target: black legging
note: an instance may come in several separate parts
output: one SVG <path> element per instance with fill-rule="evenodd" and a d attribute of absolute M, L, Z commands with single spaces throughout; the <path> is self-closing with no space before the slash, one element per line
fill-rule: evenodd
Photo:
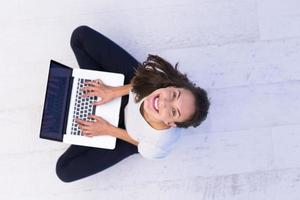
<path fill-rule="evenodd" d="M 73 50 L 80 68 L 121 73 L 125 75 L 125 84 L 129 83 L 134 74 L 134 69 L 138 67 L 139 62 L 123 49 L 112 41 L 94 30 L 86 26 L 80 26 L 73 31 L 71 38 L 71 46 Z M 127 157 L 138 152 L 136 146 L 119 139 L 116 140 L 116 148 L 113 150 L 72 145 L 61 156 L 58 160 L 56 166 L 56 172 L 58 177 L 65 182 L 70 182 L 95 174 L 113 165 Z M 124 108 L 128 101 L 128 95 L 123 97 L 122 98 L 121 109 L 120 114 L 119 127 L 125 129 L 124 122 Z"/>

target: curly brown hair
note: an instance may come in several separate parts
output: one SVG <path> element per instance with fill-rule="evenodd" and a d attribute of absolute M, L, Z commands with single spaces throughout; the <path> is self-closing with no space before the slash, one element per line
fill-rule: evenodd
<path fill-rule="evenodd" d="M 176 122 L 177 127 L 187 128 L 191 126 L 196 127 L 202 123 L 206 119 L 208 112 L 210 102 L 207 96 L 207 92 L 203 89 L 197 86 L 187 78 L 187 75 L 182 73 L 177 70 L 178 64 L 177 62 L 174 68 L 169 62 L 158 56 L 149 54 L 147 60 L 145 61 L 136 69 L 135 76 L 131 81 L 133 87 L 133 91 L 136 95 L 135 99 L 137 103 L 145 97 L 149 95 L 154 91 L 160 88 L 165 88 L 171 86 L 179 88 L 183 88 L 191 91 L 195 98 L 195 104 L 196 109 L 194 113 L 190 119 L 184 122 Z"/>

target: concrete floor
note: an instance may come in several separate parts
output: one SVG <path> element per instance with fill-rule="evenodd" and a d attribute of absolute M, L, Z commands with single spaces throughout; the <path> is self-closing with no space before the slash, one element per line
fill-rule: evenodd
<path fill-rule="evenodd" d="M 0 126 L 3 134 L 0 144 L 0 199 L 15 200 L 48 200 L 144 199 L 239 200 L 300 200 L 300 49 L 300 2 L 296 0 L 184 0 L 119 1 L 115 0 L 62 0 L 41 1 L 35 0 L 0 1 L 0 69 L 1 91 Z M 143 61 L 149 53 L 161 55 L 173 63 L 179 62 L 179 68 L 193 80 L 208 91 L 212 104 L 208 118 L 199 128 L 187 130 L 170 156 L 163 160 L 155 161 L 144 160 L 140 155 L 135 155 L 107 170 L 91 177 L 69 184 L 61 182 L 55 175 L 55 164 L 58 157 L 69 145 L 38 139 L 39 131 L 49 63 L 50 58 L 75 68 L 78 67 L 69 44 L 69 40 L 72 30 L 80 25 L 88 25 L 101 32 L 126 49 L 139 60 Z"/>

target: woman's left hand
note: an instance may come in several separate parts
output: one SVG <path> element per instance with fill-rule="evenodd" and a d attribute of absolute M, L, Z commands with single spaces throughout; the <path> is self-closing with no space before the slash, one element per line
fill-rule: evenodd
<path fill-rule="evenodd" d="M 89 118 L 94 119 L 94 122 L 85 121 L 77 118 L 76 121 L 77 122 L 79 127 L 83 132 L 84 135 L 90 137 L 101 135 L 110 135 L 111 132 L 113 128 L 115 128 L 114 126 L 102 118 L 98 116 L 94 115 L 90 115 Z"/>

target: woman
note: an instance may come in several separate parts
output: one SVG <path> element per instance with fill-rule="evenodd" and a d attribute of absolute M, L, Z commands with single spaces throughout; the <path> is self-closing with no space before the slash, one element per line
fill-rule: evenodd
<path fill-rule="evenodd" d="M 90 116 L 94 121 L 84 121 L 77 118 L 77 122 L 80 128 L 86 136 L 91 137 L 99 135 L 108 134 L 117 138 L 116 148 L 112 150 L 71 145 L 63 155 L 58 160 L 56 167 L 56 171 L 59 178 L 65 182 L 71 182 L 91 175 L 101 171 L 115 164 L 125 158 L 136 153 L 140 153 L 143 157 L 152 159 L 165 157 L 170 152 L 173 145 L 180 136 L 179 128 L 195 127 L 205 120 L 208 112 L 209 104 L 206 91 L 198 87 L 194 84 L 183 74 L 177 71 L 177 63 L 175 68 L 166 61 L 157 56 L 149 55 L 146 61 L 141 64 L 119 46 L 101 34 L 86 26 L 80 26 L 72 32 L 71 42 L 71 46 L 74 52 L 80 68 L 121 73 L 125 75 L 125 82 L 124 86 L 116 87 L 105 85 L 101 80 L 86 82 L 85 93 L 84 97 L 93 96 L 97 96 L 100 100 L 94 104 L 99 106 L 112 100 L 115 98 L 122 97 L 119 125 L 116 127 L 103 119 L 99 116 Z"/>

